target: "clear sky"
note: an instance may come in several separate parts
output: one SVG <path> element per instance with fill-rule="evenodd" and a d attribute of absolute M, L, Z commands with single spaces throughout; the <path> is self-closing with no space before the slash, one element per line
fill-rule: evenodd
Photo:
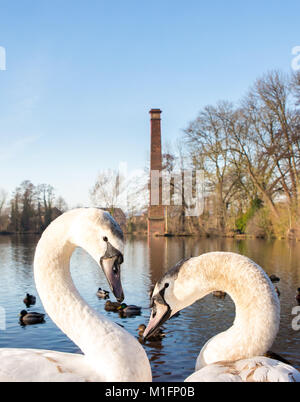
<path fill-rule="evenodd" d="M 163 142 L 175 140 L 203 106 L 225 98 L 234 102 L 242 97 L 256 78 L 272 69 L 291 70 L 292 48 L 300 44 L 300 0 L 254 0 L 245 2 L 240 0 L 186 0 L 126 0 L 0 0 L 0 45 L 6 49 L 6 71 L 0 71 L 0 187 L 10 192 L 23 180 L 30 179 L 34 184 L 51 183 L 72 207 L 78 203 L 89 205 L 89 192 L 100 169 L 117 168 L 121 161 L 128 162 L 128 169 L 144 168 L 149 150 L 149 109 L 162 108 Z"/>

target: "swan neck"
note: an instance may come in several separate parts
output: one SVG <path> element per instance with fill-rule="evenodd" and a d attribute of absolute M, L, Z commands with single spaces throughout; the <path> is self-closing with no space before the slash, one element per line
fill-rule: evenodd
<path fill-rule="evenodd" d="M 197 274 L 193 276 L 193 283 L 189 280 L 192 291 L 193 302 L 215 291 L 223 291 L 231 297 L 235 305 L 236 313 L 233 325 L 226 331 L 217 335 L 206 344 L 202 351 L 202 366 L 218 361 L 234 361 L 239 359 L 262 355 L 271 347 L 278 332 L 280 316 L 280 310 L 279 301 L 272 284 L 262 268 L 244 256 L 232 253 L 210 253 L 199 257 L 191 263 L 196 266 Z M 189 265 L 186 271 L 190 271 Z"/>
<path fill-rule="evenodd" d="M 48 232 L 44 234 L 37 246 L 34 265 L 35 267 L 35 280 L 38 292 L 46 311 L 55 323 L 84 353 L 89 352 L 84 350 L 86 344 L 85 340 L 87 329 L 90 327 L 89 322 L 93 315 L 93 311 L 82 298 L 78 292 L 73 282 L 70 271 L 70 260 L 76 246 L 65 239 L 59 239 L 51 238 Z M 99 316 L 96 320 L 99 321 Z"/>
<path fill-rule="evenodd" d="M 81 349 L 90 365 L 99 376 L 99 381 L 129 381 L 133 379 L 137 381 L 151 381 L 151 371 L 148 359 L 143 349 L 135 339 L 124 330 L 90 307 L 79 294 L 73 282 L 70 271 L 70 259 L 76 245 L 68 239 L 66 222 L 58 222 L 51 224 L 43 234 L 36 248 L 34 264 L 34 271 L 36 286 L 45 310 L 59 328 Z"/>

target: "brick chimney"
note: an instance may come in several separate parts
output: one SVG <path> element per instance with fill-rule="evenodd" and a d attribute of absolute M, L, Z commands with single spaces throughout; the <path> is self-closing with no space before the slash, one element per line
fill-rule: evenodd
<path fill-rule="evenodd" d="M 164 235 L 165 230 L 164 225 L 164 208 L 162 205 L 162 181 L 159 175 L 162 169 L 161 133 L 161 109 L 152 109 L 149 111 L 151 118 L 150 122 L 151 126 L 151 148 L 150 171 L 150 204 L 148 210 L 148 236 L 159 235 Z"/>

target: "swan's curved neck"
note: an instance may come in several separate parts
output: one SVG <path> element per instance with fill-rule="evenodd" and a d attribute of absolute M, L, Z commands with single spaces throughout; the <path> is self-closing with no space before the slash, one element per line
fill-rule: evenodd
<path fill-rule="evenodd" d="M 220 253 L 205 254 L 197 258 L 192 259 L 186 263 L 181 274 L 184 279 L 183 288 L 189 288 L 189 305 L 201 298 L 214 291 L 220 290 L 229 294 L 234 302 L 236 309 L 236 316 L 232 327 L 208 341 L 200 353 L 197 364 L 197 369 L 209 364 L 219 361 L 232 361 L 262 355 L 271 347 L 278 332 L 280 316 L 280 307 L 278 298 L 270 281 L 263 269 L 247 258 L 233 253 Z"/>
<path fill-rule="evenodd" d="M 103 381 L 131 381 L 135 378 L 143 378 L 144 373 L 138 374 L 138 364 L 131 356 L 139 356 L 142 360 L 146 358 L 144 351 L 139 350 L 139 345 L 134 338 L 120 327 L 98 313 L 87 304 L 77 291 L 70 274 L 70 258 L 76 246 L 67 239 L 66 221 L 64 225 L 54 224 L 45 231 L 36 248 L 34 267 L 35 280 L 38 292 L 46 311 L 56 324 L 84 353 L 88 362 L 99 375 L 99 379 Z"/>

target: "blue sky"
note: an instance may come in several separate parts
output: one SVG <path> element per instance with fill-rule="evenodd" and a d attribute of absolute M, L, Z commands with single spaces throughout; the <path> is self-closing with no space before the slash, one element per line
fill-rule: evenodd
<path fill-rule="evenodd" d="M 30 179 L 34 184 L 49 183 L 73 206 L 77 204 L 89 205 L 89 192 L 100 169 L 117 168 L 120 161 L 126 161 L 129 169 L 144 168 L 149 150 L 149 110 L 153 107 L 162 109 L 163 142 L 176 140 L 201 107 L 225 99 L 237 102 L 257 77 L 272 69 L 291 70 L 292 48 L 300 44 L 299 16 L 300 12 L 300 0 L 271 0 L 244 2 L 237 0 L 188 1 L 167 0 L 153 1 L 119 0 L 110 1 L 92 0 L 0 0 L 0 45 L 6 49 L 6 71 L 0 71 L 0 187 L 10 192 L 23 180 Z"/>

